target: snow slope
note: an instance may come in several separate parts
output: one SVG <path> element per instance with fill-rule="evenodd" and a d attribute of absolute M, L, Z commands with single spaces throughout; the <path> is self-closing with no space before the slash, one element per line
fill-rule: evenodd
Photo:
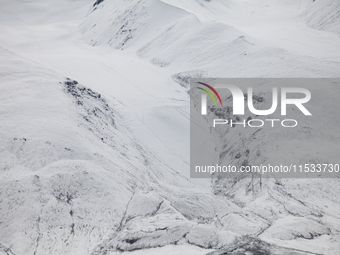
<path fill-rule="evenodd" d="M 305 9 L 300 13 L 299 18 L 303 21 L 310 27 L 315 29 L 328 31 L 340 35 L 340 29 L 338 25 L 340 21 L 340 3 L 337 1 L 327 0 L 329 1 L 314 1 L 306 0 L 301 2 L 301 7 Z"/>
<path fill-rule="evenodd" d="M 167 0 L 97 1 L 89 0 L 2 1 L 0 9 L 0 71 L 1 151 L 0 168 L 0 254 L 182 254 L 332 254 L 339 254 L 338 179 L 286 180 L 268 179 L 262 184 L 245 179 L 234 185 L 227 180 L 189 180 L 189 106 L 187 89 L 189 77 L 337 77 L 340 70 L 339 38 L 336 29 L 336 21 L 328 10 L 316 17 L 312 14 L 316 7 L 306 1 L 299 4 L 294 1 L 202 1 Z M 335 122 L 329 133 L 336 138 L 339 123 Z M 261 136 L 263 146 L 267 145 L 271 136 Z M 307 25 L 324 31 L 306 28 L 304 21 Z M 318 139 L 322 140 L 326 134 L 320 133 Z M 239 144 L 235 151 L 243 151 Z M 252 150 L 257 144 L 249 144 Z"/>
<path fill-rule="evenodd" d="M 1 149 L 2 158 L 1 165 L 1 217 L 2 221 L 1 242 L 4 252 L 8 247 L 15 254 L 38 254 L 42 253 L 59 254 L 89 254 L 99 243 L 106 247 L 115 241 L 120 250 L 132 250 L 138 247 L 155 247 L 179 241 L 195 225 L 200 221 L 201 212 L 191 212 L 185 202 L 195 197 L 197 207 L 201 208 L 208 203 L 213 203 L 207 212 L 210 216 L 214 210 L 220 214 L 228 208 L 238 207 L 208 194 L 202 193 L 182 175 L 167 166 L 132 135 L 126 127 L 119 114 L 114 110 L 113 99 L 110 103 L 100 94 L 83 86 L 74 80 L 60 76 L 33 62 L 2 49 L 1 54 L 8 60 L 2 66 L 2 97 L 1 138 L 3 142 Z M 132 246 L 127 242 L 136 235 L 142 240 Z M 172 230 L 173 240 L 163 237 Z M 146 239 L 154 240 L 148 246 Z M 141 234 L 148 230 L 151 235 Z"/>

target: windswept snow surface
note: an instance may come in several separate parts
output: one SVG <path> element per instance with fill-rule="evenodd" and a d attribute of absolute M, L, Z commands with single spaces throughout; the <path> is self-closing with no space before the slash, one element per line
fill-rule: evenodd
<path fill-rule="evenodd" d="M 338 77 L 340 72 L 339 4 L 335 1 L 252 0 L 161 0 L 82 1 L 78 0 L 1 0 L 0 5 L 0 139 L 0 254 L 22 255 L 31 254 L 129 254 L 134 255 L 151 254 L 313 254 L 338 255 L 340 250 L 340 187 L 338 179 L 267 179 L 260 184 L 247 178 L 235 183 L 228 180 L 211 181 L 207 179 L 199 180 L 189 178 L 189 98 L 187 92 L 189 77 Z M 338 140 L 339 118 L 329 130 L 331 137 Z M 261 145 L 266 146 L 271 136 L 261 136 Z M 323 133 L 318 133 L 318 139 L 323 140 Z M 313 137 L 314 133 L 309 131 L 308 136 Z"/>

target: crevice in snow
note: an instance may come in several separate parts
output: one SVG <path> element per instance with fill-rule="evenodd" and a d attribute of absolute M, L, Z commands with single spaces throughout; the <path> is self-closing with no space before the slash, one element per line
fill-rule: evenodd
<path fill-rule="evenodd" d="M 6 255 L 15 255 L 17 254 L 13 253 L 11 249 L 6 247 L 0 243 L 0 251 L 5 252 Z"/>

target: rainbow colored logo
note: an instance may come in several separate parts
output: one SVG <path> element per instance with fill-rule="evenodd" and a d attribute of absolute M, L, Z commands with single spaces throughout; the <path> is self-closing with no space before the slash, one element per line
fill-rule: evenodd
<path fill-rule="evenodd" d="M 216 90 L 211 86 L 205 83 L 199 82 L 197 82 L 197 83 L 202 85 L 208 88 L 215 94 L 218 99 L 221 106 L 222 106 L 222 101 L 220 96 Z M 217 101 L 214 95 L 208 90 L 204 88 L 198 87 L 197 88 L 201 90 L 202 90 L 208 94 L 213 101 L 215 105 L 217 105 Z"/>

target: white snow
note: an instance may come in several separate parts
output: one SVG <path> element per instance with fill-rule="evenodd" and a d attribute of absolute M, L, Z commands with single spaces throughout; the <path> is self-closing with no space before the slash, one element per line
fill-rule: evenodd
<path fill-rule="evenodd" d="M 234 247 L 248 234 L 273 244 L 326 255 L 339 254 L 339 179 L 283 179 L 279 185 L 274 179 L 264 180 L 260 190 L 258 182 L 253 183 L 255 190 L 249 190 L 249 179 L 242 180 L 235 185 L 227 181 L 198 180 L 189 178 L 189 99 L 187 91 L 188 77 L 338 77 L 340 69 L 339 6 L 336 2 L 328 1 L 228 0 L 222 1 L 148 0 L 114 1 L 106 0 L 94 7 L 94 0 L 48 0 L 42 1 L 2 0 L 0 6 L 0 156 L 0 254 L 102 254 L 106 251 L 110 254 L 202 254 Z M 301 136 L 314 135 L 313 143 L 330 145 L 327 151 L 319 151 L 321 159 L 339 157 L 339 119 L 334 119 L 328 129 L 321 124 L 309 133 L 301 128 Z M 275 140 L 281 142 L 289 135 L 274 132 L 260 137 L 264 151 L 278 153 L 267 144 Z M 337 91 L 322 108 L 338 106 Z M 307 153 L 291 153 L 300 160 Z M 255 150 L 259 144 L 250 142 L 251 148 Z M 240 143 L 233 148 L 235 152 L 241 149 Z M 337 107 L 331 114 L 338 116 Z M 319 101 L 329 100 L 319 96 Z M 224 139 L 234 139 L 231 134 Z"/>

